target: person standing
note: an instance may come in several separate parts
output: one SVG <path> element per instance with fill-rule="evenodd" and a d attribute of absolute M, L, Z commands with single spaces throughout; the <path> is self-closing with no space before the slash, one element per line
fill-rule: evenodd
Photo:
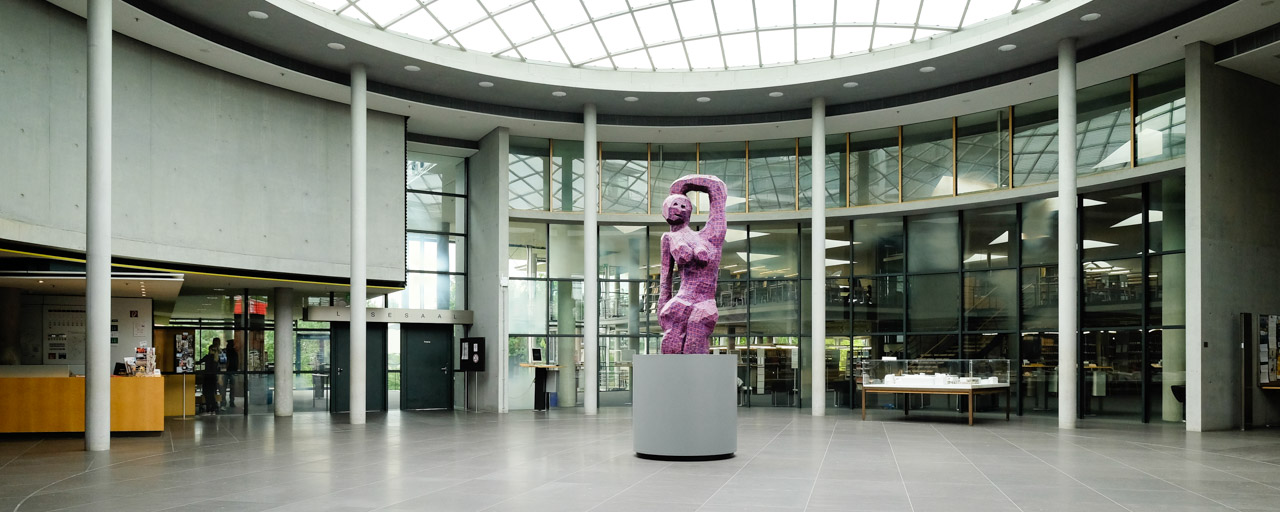
<path fill-rule="evenodd" d="M 221 339 L 215 337 L 207 352 L 198 362 L 202 366 L 200 379 L 201 385 L 201 391 L 203 398 L 204 412 L 208 414 L 215 414 L 218 409 L 217 399 L 218 395 L 218 388 L 217 383 L 219 367 L 219 356 L 221 352 Z"/>
<path fill-rule="evenodd" d="M 239 355 L 235 345 L 235 339 L 230 339 L 227 343 L 224 353 L 226 362 L 226 385 L 224 388 L 224 396 L 228 397 L 223 401 L 228 403 L 230 407 L 235 407 L 235 397 L 239 387 L 236 385 L 237 379 L 236 373 L 239 368 Z"/>

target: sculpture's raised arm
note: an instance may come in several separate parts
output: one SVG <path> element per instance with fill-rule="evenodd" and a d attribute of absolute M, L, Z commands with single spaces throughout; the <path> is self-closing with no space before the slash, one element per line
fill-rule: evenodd
<path fill-rule="evenodd" d="M 717 177 L 709 175 L 690 175 L 677 179 L 671 186 L 671 192 L 675 194 L 686 194 L 691 191 L 700 191 L 708 194 L 710 202 L 710 209 L 709 216 L 706 226 L 700 233 L 705 239 L 719 244 L 723 243 L 727 229 L 725 210 L 727 197 L 727 185 Z"/>

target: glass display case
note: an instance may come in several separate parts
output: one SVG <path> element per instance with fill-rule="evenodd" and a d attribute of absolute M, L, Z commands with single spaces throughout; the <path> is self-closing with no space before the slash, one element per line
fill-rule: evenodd
<path fill-rule="evenodd" d="M 909 359 L 905 360 L 863 360 L 859 372 L 863 386 L 881 386 L 961 389 L 987 387 L 1007 387 L 1011 381 L 1010 360 L 1006 359 Z"/>

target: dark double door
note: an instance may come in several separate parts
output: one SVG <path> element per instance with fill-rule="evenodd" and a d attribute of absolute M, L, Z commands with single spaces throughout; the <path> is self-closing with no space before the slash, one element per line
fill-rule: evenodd
<path fill-rule="evenodd" d="M 401 344 L 400 385 L 400 408 L 406 410 L 431 409 L 452 409 L 453 387 L 453 368 L 452 325 L 400 324 L 400 340 L 388 340 L 387 323 L 367 323 L 366 328 L 366 409 L 370 411 L 386 411 L 388 407 L 387 350 L 388 342 Z M 350 412 L 350 323 L 332 322 L 333 362 L 331 368 L 332 396 L 330 412 Z"/>

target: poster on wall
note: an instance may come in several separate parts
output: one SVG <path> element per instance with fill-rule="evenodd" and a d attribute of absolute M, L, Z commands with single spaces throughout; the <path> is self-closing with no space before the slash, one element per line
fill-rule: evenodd
<path fill-rule="evenodd" d="M 1277 336 L 1277 323 L 1280 319 L 1280 315 L 1268 315 L 1268 332 L 1273 334 L 1268 337 L 1267 355 L 1266 360 L 1268 368 L 1268 381 L 1276 381 L 1278 368 L 1277 359 L 1277 347 L 1280 342 L 1280 336 Z"/>
<path fill-rule="evenodd" d="M 175 373 L 192 373 L 194 370 L 194 340 L 190 332 L 185 332 L 175 335 Z"/>
<path fill-rule="evenodd" d="M 1275 324 L 1272 315 L 1258 315 L 1257 338 L 1257 348 L 1258 376 L 1260 384 L 1265 384 L 1271 381 L 1272 372 L 1271 367 L 1272 362 L 1271 349 L 1273 343 L 1270 338 Z"/>

